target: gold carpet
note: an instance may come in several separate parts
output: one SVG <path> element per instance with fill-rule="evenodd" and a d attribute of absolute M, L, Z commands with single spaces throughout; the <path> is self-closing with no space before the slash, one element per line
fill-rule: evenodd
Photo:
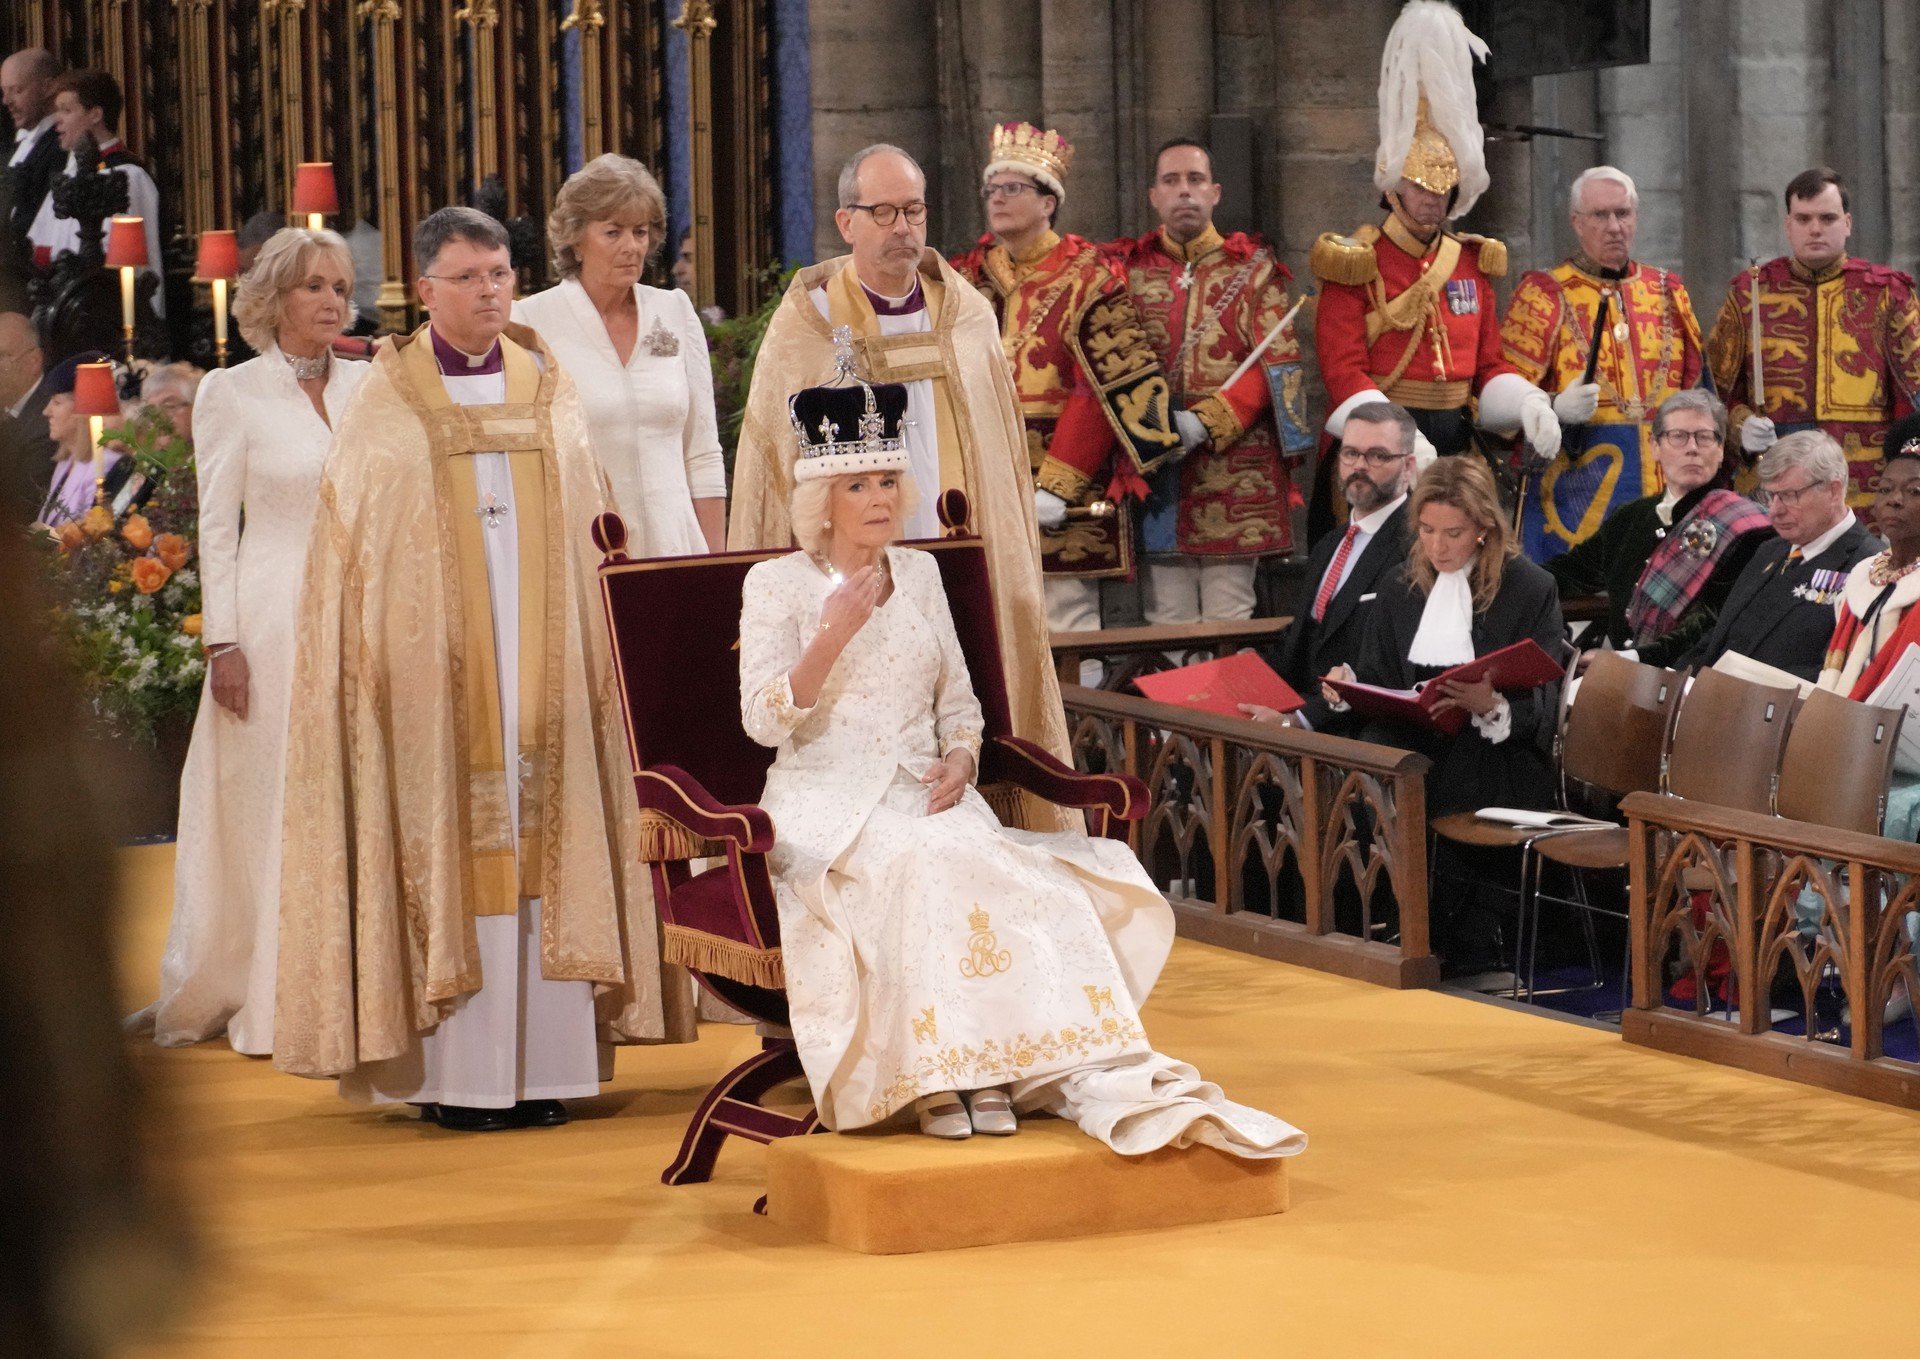
<path fill-rule="evenodd" d="M 764 1150 L 730 1145 L 712 1184 L 668 1189 L 657 1181 L 701 1092 L 754 1043 L 749 1032 L 712 1025 L 695 1046 L 622 1052 L 616 1082 L 563 1130 L 461 1137 L 344 1106 L 326 1085 L 296 1080 L 218 1046 L 143 1053 L 142 1070 L 171 1097 L 164 1151 L 172 1180 L 197 1209 L 206 1252 L 197 1293 L 175 1337 L 138 1353 L 173 1356 L 930 1356 L 1015 1350 L 1052 1356 L 1450 1356 L 1827 1355 L 1912 1349 L 1915 1228 L 1920 1222 L 1920 1115 L 1626 1046 L 1615 1035 L 1437 993 L 1393 991 L 1182 943 L 1145 1013 L 1157 1046 L 1309 1131 L 1311 1147 L 1289 1166 L 1292 1207 L 1284 1216 L 1057 1242 L 876 1258 L 812 1241 L 748 1210 L 764 1186 Z M 167 908 L 170 848 L 128 852 L 128 998 L 148 1000 Z"/>

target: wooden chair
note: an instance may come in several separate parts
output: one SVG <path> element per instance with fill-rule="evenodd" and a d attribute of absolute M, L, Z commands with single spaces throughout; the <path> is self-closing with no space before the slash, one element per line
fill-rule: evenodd
<path fill-rule="evenodd" d="M 1662 793 L 1755 812 L 1769 812 L 1798 694 L 1795 689 L 1761 685 L 1709 669 L 1696 671 L 1675 723 L 1673 738 L 1662 766 Z"/>
<path fill-rule="evenodd" d="M 663 958 L 686 965 L 702 987 L 759 1022 L 763 1050 L 722 1077 L 700 1103 L 663 1183 L 707 1181 L 728 1135 L 763 1143 L 816 1130 L 818 1113 L 790 1114 L 766 1107 L 763 1098 L 777 1086 L 804 1076 L 791 1034 L 773 881 L 766 861 L 777 831 L 758 802 L 774 752 L 747 737 L 740 719 L 738 634 L 743 583 L 750 568 L 783 552 L 765 551 L 635 561 L 625 556 L 626 528 L 617 515 L 602 514 L 592 527 L 604 556 L 599 572 L 640 815 L 642 847 L 663 929 Z M 914 543 L 937 559 L 985 722 L 978 786 L 1005 821 L 1020 806 L 1020 793 L 1085 811 L 1094 834 L 1108 834 L 1148 810 L 1145 785 L 1127 774 L 1084 775 L 1011 732 L 1008 696 L 985 549 L 979 538 L 955 530 L 944 539 Z M 949 491 L 939 509 L 949 527 L 966 522 L 965 497 Z M 695 873 L 693 860 L 724 857 L 724 863 Z"/>
<path fill-rule="evenodd" d="M 1806 697 L 1793 721 L 1774 788 L 1773 809 L 1781 817 L 1871 835 L 1882 835 L 1888 795 L 1905 708 L 1876 708 L 1817 688 Z"/>

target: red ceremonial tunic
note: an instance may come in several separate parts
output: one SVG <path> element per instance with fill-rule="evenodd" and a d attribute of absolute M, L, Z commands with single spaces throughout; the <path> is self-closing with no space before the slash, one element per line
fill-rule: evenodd
<path fill-rule="evenodd" d="M 1236 382 L 1225 385 L 1249 354 L 1288 312 L 1290 272 L 1256 239 L 1240 232 L 1224 238 L 1211 226 L 1184 246 L 1167 238 L 1163 228 L 1104 247 L 1122 266 L 1148 337 L 1173 388 L 1176 405 L 1193 411 L 1207 428 L 1208 440 L 1179 464 L 1156 473 L 1143 527 L 1146 552 L 1245 558 L 1283 553 L 1292 547 L 1291 507 L 1298 501 L 1289 470 L 1305 451 L 1304 396 L 1296 335 L 1290 326 Z M 1297 445 L 1287 453 L 1273 406 L 1276 386 Z"/>

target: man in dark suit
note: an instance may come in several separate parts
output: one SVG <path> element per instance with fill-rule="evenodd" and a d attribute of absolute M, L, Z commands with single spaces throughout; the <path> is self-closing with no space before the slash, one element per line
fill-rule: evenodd
<path fill-rule="evenodd" d="M 1350 509 L 1348 526 L 1328 532 L 1311 548 L 1306 575 L 1306 591 L 1291 626 L 1267 651 L 1266 659 L 1305 701 L 1305 706 L 1287 719 L 1312 729 L 1339 731 L 1353 720 L 1350 714 L 1332 713 L 1321 694 L 1320 678 L 1338 665 L 1350 663 L 1357 652 L 1383 576 L 1404 564 L 1407 552 L 1405 503 L 1414 472 L 1415 420 L 1402 406 L 1381 401 L 1361 404 L 1349 413 L 1338 444 L 1336 475 Z"/>
<path fill-rule="evenodd" d="M 1839 444 L 1821 431 L 1804 431 L 1780 438 L 1759 461 L 1760 499 L 1780 537 L 1762 546 L 1737 578 L 1710 636 L 1681 659 L 1684 664 L 1711 665 L 1729 651 L 1809 680 L 1817 680 L 1835 623 L 1835 606 L 1852 565 L 1880 550 L 1880 544 L 1845 505 L 1849 468 Z"/>
<path fill-rule="evenodd" d="M 24 307 L 25 283 L 32 267 L 27 233 L 65 159 L 53 121 L 53 83 L 60 73 L 59 63 L 43 48 L 19 50 L 0 61 L 0 98 L 10 115 L 14 130 L 12 141 L 4 143 L 5 171 L 0 177 L 0 307 Z"/>
<path fill-rule="evenodd" d="M 49 486 L 55 449 L 44 412 L 49 393 L 44 382 L 44 357 L 36 331 L 27 317 L 17 312 L 0 311 L 0 503 L 10 504 L 23 520 L 34 517 Z"/>

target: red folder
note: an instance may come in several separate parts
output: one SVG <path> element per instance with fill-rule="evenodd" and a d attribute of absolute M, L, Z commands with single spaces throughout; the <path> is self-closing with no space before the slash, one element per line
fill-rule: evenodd
<path fill-rule="evenodd" d="M 1237 717 L 1246 717 L 1238 706 L 1243 703 L 1258 704 L 1283 712 L 1296 710 L 1305 704 L 1300 695 L 1253 651 L 1242 651 L 1223 658 L 1191 664 L 1174 670 L 1138 676 L 1133 682 L 1144 695 L 1152 700 Z"/>
<path fill-rule="evenodd" d="M 1345 681 L 1326 681 L 1356 712 L 1436 729 L 1450 735 L 1460 732 L 1471 716 L 1457 707 L 1435 715 L 1432 708 L 1443 699 L 1442 682 L 1450 680 L 1476 680 L 1485 675 L 1499 692 L 1522 691 L 1562 679 L 1565 671 L 1535 641 L 1528 638 L 1447 670 L 1414 690 L 1396 689 Z"/>

